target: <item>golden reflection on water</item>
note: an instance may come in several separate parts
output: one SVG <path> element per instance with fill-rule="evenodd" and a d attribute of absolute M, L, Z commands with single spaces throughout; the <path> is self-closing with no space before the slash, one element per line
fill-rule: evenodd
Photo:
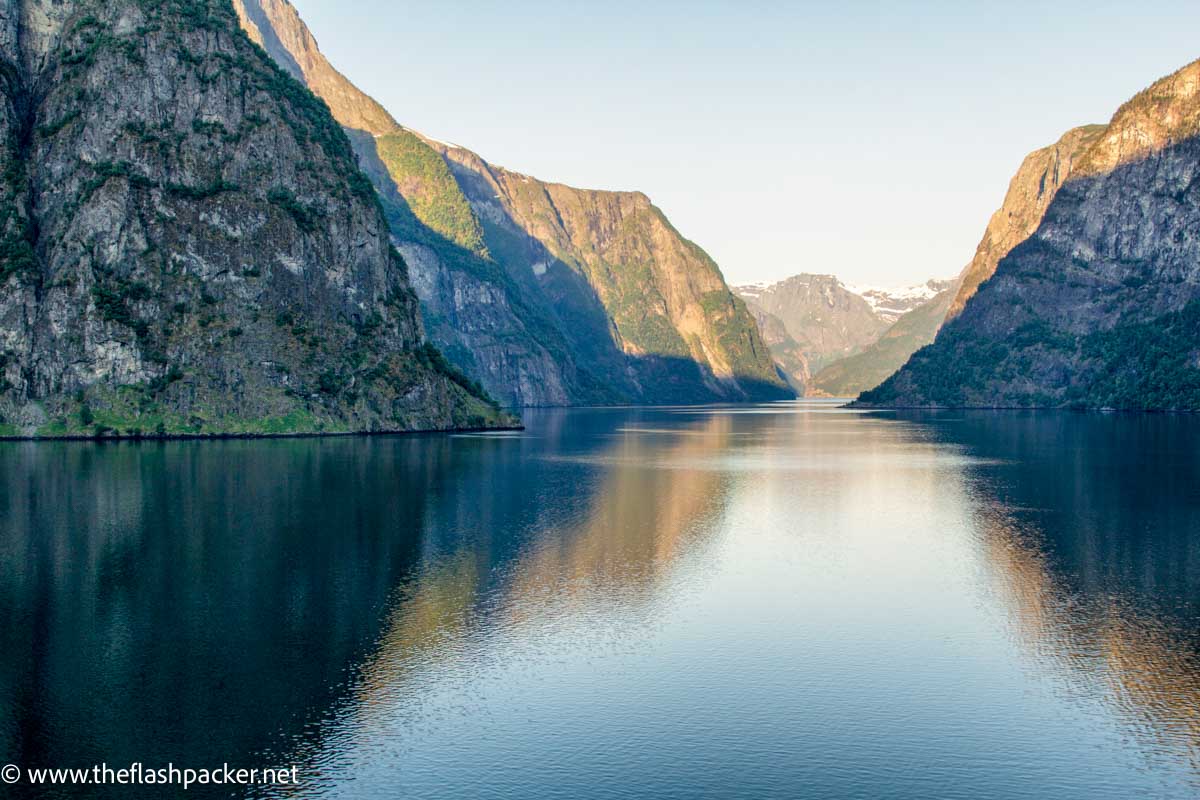
<path fill-rule="evenodd" d="M 522 558 L 513 573 L 509 607 L 518 614 L 532 606 L 524 598 L 546 598 L 579 590 L 614 592 L 627 599 L 648 593 L 662 574 L 694 544 L 699 522 L 723 508 L 727 478 L 714 471 L 687 468 L 688 462 L 701 461 L 727 449 L 731 425 L 727 417 L 715 417 L 689 429 L 671 432 L 624 429 L 604 457 L 609 467 L 583 518 L 560 534 L 539 537 L 536 547 Z"/>
<path fill-rule="evenodd" d="M 1038 544 L 1039 532 L 1027 529 L 994 504 L 985 506 L 979 517 L 981 541 L 993 589 L 1004 605 L 1007 620 L 1017 640 L 1041 671 L 1051 666 L 1057 677 L 1067 680 L 1069 690 L 1089 697 L 1099 689 L 1105 699 L 1123 718 L 1129 732 L 1158 754 L 1179 753 L 1190 762 L 1200 786 L 1200 666 L 1179 631 L 1117 595 L 1085 596 L 1068 589 Z"/>
<path fill-rule="evenodd" d="M 586 511 L 565 525 L 538 530 L 531 544 L 505 572 L 482 608 L 488 578 L 474 552 L 477 542 L 463 541 L 458 552 L 433 564 L 394 604 L 375 653 L 364 665 L 353 705 L 365 717 L 385 713 L 413 670 L 432 663 L 442 667 L 462 649 L 465 640 L 484 624 L 510 629 L 536 624 L 542 617 L 556 617 L 597 599 L 633 605 L 650 600 L 658 583 L 712 528 L 704 524 L 724 506 L 728 477 L 715 470 L 680 467 L 691 461 L 703 461 L 728 448 L 731 424 L 727 417 L 715 416 L 679 430 L 622 429 L 601 453 L 578 456 L 579 462 L 604 464 L 603 481 L 592 487 Z"/>

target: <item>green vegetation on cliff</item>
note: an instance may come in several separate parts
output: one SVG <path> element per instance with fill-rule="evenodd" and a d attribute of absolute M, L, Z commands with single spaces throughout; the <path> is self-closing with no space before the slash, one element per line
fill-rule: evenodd
<path fill-rule="evenodd" d="M 8 347 L 0 364 L 0 424 L 8 435 L 141 435 L 345 432 L 487 426 L 512 422 L 425 342 L 403 262 L 390 246 L 376 193 L 358 167 L 350 142 L 323 102 L 273 63 L 240 29 L 229 0 L 72 0 L 44 8 L 46 37 L 0 36 L 4 103 L 0 107 L 3 183 L 0 187 L 1 335 Z M 16 48 L 45 47 L 36 59 Z"/>
<path fill-rule="evenodd" d="M 1082 339 L 1082 356 L 1098 366 L 1095 377 L 1082 395 L 1071 398 L 1073 404 L 1091 407 L 1148 410 L 1153 409 L 1200 410 L 1200 343 L 1196 334 L 1200 329 L 1200 300 L 1190 304 L 1181 311 L 1168 314 L 1148 322 L 1121 324 L 1110 330 L 1094 333 Z"/>
<path fill-rule="evenodd" d="M 443 158 L 412 132 L 401 129 L 375 138 L 379 158 L 387 168 L 416 220 L 459 247 L 483 257 L 488 255 L 481 226 Z M 418 232 L 411 221 L 400 219 L 394 227 L 397 236 L 416 239 Z"/>
<path fill-rule="evenodd" d="M 858 353 L 830 364 L 813 377 L 808 387 L 810 392 L 835 397 L 856 397 L 862 392 L 877 387 L 905 364 L 914 353 L 934 340 L 958 287 L 952 287 L 902 317 L 875 342 Z"/>

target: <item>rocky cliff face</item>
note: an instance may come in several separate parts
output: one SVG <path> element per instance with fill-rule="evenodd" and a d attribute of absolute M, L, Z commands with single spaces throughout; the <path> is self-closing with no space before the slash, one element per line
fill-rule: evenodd
<path fill-rule="evenodd" d="M 438 145 L 481 223 L 487 246 L 515 280 L 526 284 L 555 315 L 572 350 L 590 363 L 604 365 L 599 373 L 616 384 L 622 393 L 649 402 L 773 399 L 790 395 L 745 304 L 731 292 L 714 261 L 699 247 L 682 236 L 643 193 L 583 190 L 542 181 L 491 165 L 463 148 Z"/>
<path fill-rule="evenodd" d="M 358 171 L 348 142 L 322 103 L 280 70 L 242 33 L 229 0 L 3 0 L 0 4 L 0 78 L 5 84 L 0 114 L 3 178 L 0 197 L 0 431 L 6 434 L 149 433 L 263 433 L 419 429 L 493 424 L 499 417 L 424 340 L 416 302 L 370 184 Z"/>
<path fill-rule="evenodd" d="M 1056 194 L 1075 169 L 1077 160 L 1098 140 L 1105 126 L 1084 126 L 1070 131 L 1054 144 L 1036 151 L 1026 157 L 1011 182 L 1002 206 L 993 215 L 973 258 L 955 281 L 929 283 L 936 294 L 906 311 L 878 340 L 852 355 L 829 365 L 814 377 L 810 385 L 814 393 L 843 397 L 856 397 L 862 392 L 876 387 L 902 367 L 915 352 L 933 342 L 946 319 L 957 316 L 982 284 L 993 275 L 1000 260 L 1036 231 Z"/>
<path fill-rule="evenodd" d="M 630 402 L 685 402 L 774 398 L 789 394 L 747 310 L 728 290 L 716 266 L 698 247 L 682 238 L 642 194 L 584 191 L 544 182 L 491 165 L 472 152 L 434 141 L 402 127 L 328 65 L 295 10 L 284 0 L 236 0 L 248 30 L 283 65 L 325 99 L 348 133 L 385 206 L 396 244 L 407 261 L 433 337 L 453 360 L 510 405 Z"/>
<path fill-rule="evenodd" d="M 1050 406 L 1200 409 L 1200 239 L 1195 234 L 1200 225 L 1200 68 L 1199 61 L 1162 80 L 1129 101 L 1075 161 L 1072 177 L 1059 189 L 1035 234 L 1013 249 L 959 315 L 944 327 L 935 344 L 916 354 L 902 371 L 862 400 L 870 404 L 968 406 Z"/>
<path fill-rule="evenodd" d="M 1073 173 L 1077 161 L 1099 138 L 1105 129 L 1104 125 L 1090 125 L 1072 129 L 1054 144 L 1036 151 L 1026 157 L 1011 182 L 1002 206 L 991 218 L 974 257 L 961 274 L 961 284 L 948 312 L 949 317 L 957 316 L 982 284 L 993 275 L 999 262 L 1018 245 L 1030 237 L 1039 227 L 1047 209 L 1061 187 Z"/>

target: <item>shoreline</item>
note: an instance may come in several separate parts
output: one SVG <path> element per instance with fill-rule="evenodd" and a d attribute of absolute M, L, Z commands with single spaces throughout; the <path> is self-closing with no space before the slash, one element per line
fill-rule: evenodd
<path fill-rule="evenodd" d="M 275 439 L 353 438 L 448 435 L 465 433 L 512 432 L 521 432 L 527 429 L 522 425 L 489 427 L 435 428 L 429 429 L 327 432 L 242 433 L 158 434 L 154 433 L 135 435 L 104 434 L 99 436 L 78 434 L 55 436 L 26 435 L 22 436 L 0 436 L 0 443 L 11 442 L 90 442 L 97 443 L 193 441 L 219 441 Z"/>
<path fill-rule="evenodd" d="M 509 426 L 407 429 L 392 429 L 373 431 L 356 431 L 257 433 L 193 433 L 124 435 L 108 433 L 101 435 L 76 434 L 52 436 L 26 435 L 0 435 L 0 443 L 77 442 L 109 443 L 138 442 L 269 440 L 333 438 L 359 438 L 450 435 L 476 433 L 510 433 L 527 431 L 527 425 L 517 424 Z M 1131 415 L 1200 415 L 1200 409 L 1133 409 L 1111 408 L 1073 408 L 1049 406 L 965 406 L 868 405 L 842 398 L 820 397 L 781 401 L 697 404 L 567 406 L 528 406 L 528 410 L 608 410 L 617 411 L 641 408 L 655 409 L 672 408 L 712 408 L 813 402 L 831 404 L 842 401 L 838 408 L 868 413 L 891 412 L 1050 412 L 1076 414 Z"/>
<path fill-rule="evenodd" d="M 841 407 L 862 411 L 925 411 L 929 412 L 946 411 L 1030 411 L 1087 414 L 1194 414 L 1200 413 L 1200 409 L 1150 409 L 1095 407 L 1074 408 L 1058 406 L 990 406 L 910 405 L 868 405 L 852 402 Z"/>

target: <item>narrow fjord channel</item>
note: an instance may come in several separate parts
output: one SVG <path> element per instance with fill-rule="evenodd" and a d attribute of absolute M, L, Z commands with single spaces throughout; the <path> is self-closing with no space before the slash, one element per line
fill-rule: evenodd
<path fill-rule="evenodd" d="M 279 797 L 791 798 L 1186 798 L 1200 789 L 1200 423 L 1195 417 L 1048 413 L 870 414 L 814 402 L 757 406 L 529 412 L 525 433 L 325 440 L 0 444 L 0 761 L 27 765 L 297 763 L 303 790 L 280 790 Z"/>

